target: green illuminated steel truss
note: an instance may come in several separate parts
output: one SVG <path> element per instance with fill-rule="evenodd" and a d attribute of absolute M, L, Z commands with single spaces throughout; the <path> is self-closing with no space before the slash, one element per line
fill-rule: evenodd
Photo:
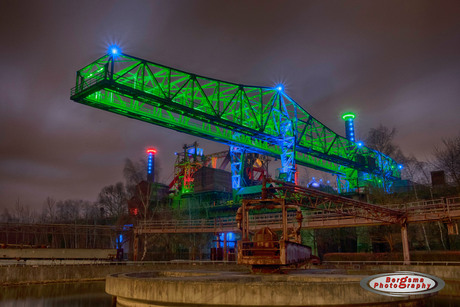
<path fill-rule="evenodd" d="M 369 184 L 388 188 L 393 181 L 400 178 L 400 172 L 394 160 L 377 151 L 350 141 L 334 132 L 313 117 L 281 90 L 274 88 L 242 85 L 204 77 L 171 68 L 128 55 L 122 54 L 116 57 L 107 54 L 77 72 L 76 86 L 71 90 L 71 99 L 77 102 L 171 129 L 234 146 L 243 148 L 247 151 L 259 153 L 283 159 L 283 171 L 288 181 L 292 181 L 291 175 L 295 168 L 295 163 L 338 175 L 341 180 L 346 182 L 341 191 L 353 189 Z"/>

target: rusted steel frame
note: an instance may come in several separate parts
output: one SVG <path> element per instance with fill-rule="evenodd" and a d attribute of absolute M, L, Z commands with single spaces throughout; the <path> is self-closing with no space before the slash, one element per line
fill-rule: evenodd
<path fill-rule="evenodd" d="M 296 218 L 299 225 L 295 231 L 298 235 L 302 226 L 302 220 L 303 218 L 300 206 L 291 204 L 286 204 L 286 199 L 280 198 L 274 198 L 272 199 L 242 200 L 242 206 L 237 210 L 236 219 L 238 228 L 242 230 L 242 239 L 246 241 L 249 237 L 249 211 L 253 210 L 266 209 L 281 209 L 282 213 L 282 224 L 283 236 L 286 240 L 288 237 L 288 220 L 287 209 L 294 209 L 297 211 Z"/>
<path fill-rule="evenodd" d="M 408 227 L 407 223 L 402 223 L 401 226 L 401 237 L 403 249 L 403 257 L 404 261 L 403 264 L 406 265 L 410 265 L 410 252 L 408 234 Z"/>
<path fill-rule="evenodd" d="M 242 240 L 244 241 L 249 240 L 249 210 L 255 210 L 265 208 L 271 209 L 278 208 L 286 201 L 283 199 L 263 199 L 261 200 L 242 200 L 242 206 L 237 210 L 236 219 L 238 228 L 242 230 Z M 252 205 L 254 204 L 260 204 L 258 205 Z M 284 230 L 283 233 L 284 236 Z"/>
<path fill-rule="evenodd" d="M 378 211 L 374 211 L 372 206 L 361 207 L 352 205 L 348 206 L 342 203 L 336 203 L 329 199 L 322 199 L 314 197 L 307 195 L 303 195 L 303 197 L 297 197 L 295 200 L 295 204 L 299 206 L 317 210 L 321 210 L 327 212 L 338 214 L 344 216 L 353 216 L 376 220 L 381 221 L 387 223 L 399 223 L 400 218 L 392 215 L 385 215 Z"/>
<path fill-rule="evenodd" d="M 294 188 L 299 191 L 293 191 L 293 187 L 277 187 L 278 190 L 283 190 L 301 195 L 307 195 L 311 197 L 326 199 L 332 202 L 353 207 L 359 208 L 371 211 L 376 211 L 381 212 L 385 214 L 397 216 L 403 215 L 401 211 L 387 208 L 358 201 L 339 196 L 327 194 L 328 193 L 322 193 L 318 194 L 319 191 L 314 190 L 305 188 Z M 285 193 L 285 197 L 290 198 L 297 198 L 300 196 L 295 196 L 293 197 Z"/>
<path fill-rule="evenodd" d="M 247 241 L 238 241 L 238 263 L 242 264 L 257 265 L 284 265 L 296 263 L 303 261 L 309 257 L 311 253 L 311 248 L 302 245 L 298 243 L 282 240 L 280 241 L 266 241 L 269 242 L 274 243 L 275 247 L 271 248 L 260 248 L 254 247 L 255 242 Z M 257 252 L 263 253 L 258 255 Z"/>
<path fill-rule="evenodd" d="M 284 198 L 294 201 L 299 205 L 305 206 L 316 209 L 321 209 L 318 205 L 318 198 L 323 200 L 319 205 L 329 204 L 328 210 L 340 213 L 340 214 L 358 216 L 374 219 L 386 222 L 399 223 L 405 219 L 403 211 L 395 210 L 350 199 L 344 197 L 332 195 L 312 189 L 297 186 L 293 184 L 275 180 L 267 179 L 266 181 L 278 184 L 280 186 L 270 187 L 266 187 L 266 184 L 263 184 L 264 189 L 264 193 L 262 193 L 268 197 L 271 193 L 275 198 L 277 193 L 280 197 L 280 195 Z M 312 206 L 304 203 L 300 204 L 299 201 L 304 199 L 305 196 L 311 203 L 312 204 L 317 204 Z M 351 208 L 351 210 L 346 212 L 344 207 Z M 366 214 L 360 214 L 358 210 L 366 212 Z M 313 197 L 317 201 L 311 202 Z M 336 204 L 333 209 L 332 204 Z"/>

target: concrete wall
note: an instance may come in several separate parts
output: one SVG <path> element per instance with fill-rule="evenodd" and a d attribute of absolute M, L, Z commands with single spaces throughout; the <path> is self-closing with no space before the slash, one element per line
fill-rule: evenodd
<path fill-rule="evenodd" d="M 67 249 L 63 248 L 59 249 L 51 248 L 7 248 L 5 249 L 0 249 L 0 258 L 7 259 L 111 259 L 115 258 L 117 254 L 117 249 Z"/>
<path fill-rule="evenodd" d="M 21 265 L 6 265 L 0 266 L 0 285 L 6 285 L 53 282 L 71 282 L 105 280 L 108 275 L 117 273 L 178 270 L 193 270 L 194 272 L 225 271 L 242 272 L 246 273 L 250 270 L 246 267 L 221 263 L 198 263 L 194 264 L 180 263 L 147 264 L 143 263 L 123 263 L 118 265 Z M 346 285 L 350 280 L 354 286 L 349 287 L 333 281 L 331 276 L 324 275 L 318 276 L 319 280 L 313 281 L 311 276 L 306 280 L 295 280 L 295 276 L 289 278 L 290 284 L 300 282 L 309 284 L 306 288 L 298 289 L 296 293 L 290 293 L 298 297 L 302 291 L 302 296 L 307 296 L 315 291 L 321 294 L 322 289 L 328 289 L 333 283 L 336 295 L 350 291 L 360 293 L 356 295 L 370 295 L 361 291 L 358 281 L 366 275 L 372 275 L 385 272 L 404 271 L 412 271 L 430 274 L 441 278 L 446 281 L 446 287 L 439 294 L 444 295 L 460 295 L 460 267 L 452 266 L 393 266 L 385 265 L 359 267 L 355 266 L 343 267 L 343 273 L 356 274 L 355 276 L 344 277 L 343 281 Z M 286 279 L 281 275 L 272 275 L 273 280 L 267 283 L 276 288 L 282 284 L 276 278 Z M 230 284 L 225 283 L 220 287 L 215 288 L 213 293 L 219 295 Z M 249 293 L 263 295 L 257 291 L 263 291 L 256 287 Z M 240 287 L 237 281 L 230 287 L 235 287 L 233 291 Z M 126 286 L 121 286 L 118 281 L 111 287 Z M 120 295 L 119 290 L 112 289 L 116 294 Z M 197 291 L 193 286 L 189 291 Z M 184 301 L 192 297 L 183 297 Z M 245 285 L 241 284 L 241 292 Z M 161 285 L 164 281 L 157 280 Z M 319 274 L 318 269 L 314 275 Z M 143 297 L 148 300 L 153 298 Z M 258 275 L 251 275 L 257 278 Z M 181 286 L 188 286 L 186 283 Z M 307 300 L 313 303 L 312 299 Z"/>
<path fill-rule="evenodd" d="M 398 302 L 403 304 L 399 306 L 416 306 L 417 302 L 413 302 L 413 297 L 398 298 L 376 294 L 362 288 L 359 283 L 363 276 L 330 275 L 314 274 L 309 273 L 292 275 L 288 274 L 266 275 L 261 275 L 219 272 L 198 274 L 189 272 L 152 272 L 109 275 L 106 281 L 106 292 L 117 297 L 117 306 L 237 306 L 296 306 L 358 304 L 385 303 L 389 306 L 398 306 Z M 421 295 L 417 297 L 421 299 L 425 296 Z"/>
<path fill-rule="evenodd" d="M 0 285 L 5 285 L 31 283 L 60 282 L 69 281 L 75 281 L 104 280 L 108 274 L 157 270 L 182 269 L 224 270 L 228 271 L 237 270 L 239 271 L 248 269 L 231 264 L 213 263 L 199 265 L 185 264 L 145 264 L 139 263 L 138 265 L 134 264 L 126 265 L 58 265 L 10 265 L 0 266 Z"/>

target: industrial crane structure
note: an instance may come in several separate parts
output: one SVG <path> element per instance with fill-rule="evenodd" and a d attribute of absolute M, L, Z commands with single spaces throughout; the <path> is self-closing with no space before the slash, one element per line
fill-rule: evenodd
<path fill-rule="evenodd" d="M 339 192 L 353 192 L 370 185 L 380 187 L 389 191 L 393 182 L 400 179 L 400 166 L 391 158 L 354 140 L 354 135 L 347 130 L 347 137 L 340 136 L 317 120 L 285 93 L 282 84 L 275 87 L 250 86 L 204 77 L 124 54 L 118 48 L 111 48 L 107 54 L 77 71 L 76 85 L 71 91 L 71 99 L 77 102 L 156 125 L 226 144 L 230 146 L 232 178 L 232 187 L 237 190 L 241 187 L 246 153 L 256 153 L 280 159 L 281 165 L 279 178 L 287 182 L 294 182 L 297 164 L 334 174 L 337 178 Z M 350 115 L 345 119 L 350 129 Z"/>

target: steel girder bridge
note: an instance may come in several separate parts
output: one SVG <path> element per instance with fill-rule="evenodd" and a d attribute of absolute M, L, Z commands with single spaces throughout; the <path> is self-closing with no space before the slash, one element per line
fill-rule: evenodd
<path fill-rule="evenodd" d="M 447 224 L 451 234 L 458 234 L 458 226 L 454 221 L 460 219 L 460 197 L 454 197 L 424 201 L 420 201 L 412 203 L 386 206 L 383 211 L 392 212 L 397 212 L 394 214 L 379 213 L 380 217 L 373 213 L 356 208 L 360 213 L 356 212 L 349 215 L 339 212 L 340 208 L 336 211 L 331 208 L 327 210 L 319 209 L 313 211 L 311 206 L 302 206 L 305 217 L 302 224 L 302 229 L 313 229 L 370 226 L 382 225 L 401 224 L 401 216 L 405 223 L 423 223 L 440 221 Z M 175 233 L 209 233 L 238 232 L 237 224 L 235 216 L 206 219 L 195 219 L 181 220 L 173 219 L 167 220 L 141 221 L 134 231 L 139 234 L 152 234 L 162 233 L 166 234 Z M 280 213 L 268 213 L 264 214 L 258 214 L 250 216 L 249 225 L 251 229 L 257 229 L 263 226 L 269 226 L 271 229 L 278 230 L 282 227 Z M 291 224 L 295 224 L 295 214 L 289 214 L 288 218 Z M 351 207 L 347 210 L 354 210 Z"/>
<path fill-rule="evenodd" d="M 400 179 L 400 171 L 396 162 L 382 153 L 350 140 L 337 134 L 313 117 L 284 92 L 282 86 L 273 87 L 248 86 L 200 76 L 154 63 L 113 50 L 77 72 L 76 85 L 71 91 L 71 99 L 77 102 L 164 127 L 229 145 L 231 154 L 232 185 L 235 190 L 241 187 L 244 155 L 248 151 L 279 158 L 282 165 L 279 178 L 287 182 L 294 182 L 297 164 L 337 175 L 339 192 L 348 192 L 370 185 L 380 187 L 388 190 L 394 181 Z"/>
<path fill-rule="evenodd" d="M 257 204 L 268 207 L 274 203 L 281 200 L 302 209 L 306 216 L 302 223 L 302 229 L 349 227 L 399 224 L 401 228 L 401 238 L 403 249 L 404 264 L 410 264 L 410 247 L 408 235 L 408 224 L 435 221 L 442 221 L 447 223 L 449 234 L 458 234 L 458 224 L 453 220 L 460 219 L 460 197 L 418 202 L 387 207 L 379 206 L 321 192 L 313 189 L 304 188 L 284 183 L 276 188 L 266 188 L 273 191 L 262 191 L 268 198 L 250 200 L 244 199 L 242 204 Z M 176 220 L 150 221 L 141 223 L 134 229 L 135 235 L 153 233 L 215 233 L 238 232 L 238 218 L 230 217 L 223 218 L 192 220 Z M 280 213 L 266 213 L 248 216 L 246 221 L 248 230 L 255 230 L 262 226 L 268 226 L 273 230 L 283 229 Z M 289 225 L 296 225 L 297 214 L 288 214 L 286 217 Z"/>

